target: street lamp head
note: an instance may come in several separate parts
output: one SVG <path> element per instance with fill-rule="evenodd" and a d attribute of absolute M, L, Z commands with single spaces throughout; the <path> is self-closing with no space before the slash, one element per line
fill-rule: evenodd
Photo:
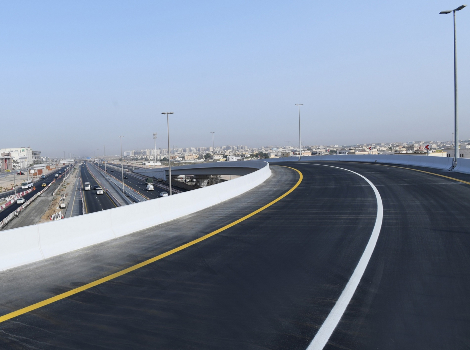
<path fill-rule="evenodd" d="M 438 14 L 448 14 L 452 12 L 453 11 L 447 10 L 449 11 L 442 11 Z"/>
<path fill-rule="evenodd" d="M 459 7 L 455 9 L 455 11 L 459 11 L 466 7 L 466 5 L 463 5 L 459 6 Z"/>
<path fill-rule="evenodd" d="M 175 114 L 172 112 L 163 112 L 160 114 L 168 114 L 166 115 L 171 114 Z"/>
<path fill-rule="evenodd" d="M 302 106 L 304 104 L 294 104 L 297 106 Z"/>

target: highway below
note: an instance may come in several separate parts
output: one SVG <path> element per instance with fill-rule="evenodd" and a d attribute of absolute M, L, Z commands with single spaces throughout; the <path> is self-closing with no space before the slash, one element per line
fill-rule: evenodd
<path fill-rule="evenodd" d="M 146 191 L 146 182 L 140 178 L 142 176 L 138 176 L 131 172 L 125 172 L 124 175 L 128 179 L 124 178 L 124 182 L 127 186 L 136 191 L 145 197 L 149 199 L 155 199 L 161 197 L 158 195 L 162 192 L 167 192 L 168 194 L 168 189 L 160 186 L 159 182 L 154 180 L 154 191 Z M 117 179 L 122 182 L 122 175 L 121 170 L 116 170 L 116 165 L 111 167 L 107 166 L 107 173 L 113 176 Z M 105 168 L 104 165 L 98 165 L 104 172 Z M 178 191 L 185 191 L 183 190 L 178 188 Z M 175 190 L 174 186 L 171 187 Z"/>
<path fill-rule="evenodd" d="M 45 176 L 45 179 L 41 179 L 37 180 L 34 184 L 34 190 L 24 196 L 23 197 L 26 201 L 33 197 L 36 193 L 40 192 L 43 188 L 41 183 L 46 183 L 48 186 L 56 178 L 56 182 L 62 180 L 62 176 L 66 175 L 63 172 L 57 179 L 54 175 L 60 171 L 64 172 L 65 166 L 52 172 Z M 16 201 L 0 212 L 0 221 L 1 221 L 21 206 L 23 204 L 18 204 L 17 205 Z M 21 189 L 21 183 L 19 188 L 17 188 L 17 193 L 28 190 L 26 189 Z M 14 191 L 10 191 L 5 194 L 9 195 L 14 193 Z M 8 230 L 8 227 L 4 228 Z"/>
<path fill-rule="evenodd" d="M 91 186 L 91 190 L 83 191 L 84 204 L 85 210 L 85 214 L 115 208 L 116 206 L 115 202 L 111 198 L 105 190 L 104 195 L 97 195 L 94 189 L 95 186 L 99 186 L 98 182 L 95 179 L 91 174 L 87 168 L 83 163 L 80 167 L 80 171 L 82 184 L 86 182 L 90 182 Z"/>
<path fill-rule="evenodd" d="M 285 167 L 272 165 L 273 176 L 253 190 L 223 203 L 177 220 L 108 242 L 0 273 L 0 349 L 16 349 L 282 349 L 462 349 L 470 347 L 470 176 L 431 169 L 395 167 L 372 164 L 330 162 L 288 162 Z M 336 315 L 338 323 L 328 323 L 330 312 L 344 306 Z M 325 341 L 323 345 L 312 345 L 313 338 Z M 153 258 L 135 269 L 123 270 Z M 83 182 L 88 181 L 82 166 Z M 92 286 L 86 284 L 105 278 Z"/>

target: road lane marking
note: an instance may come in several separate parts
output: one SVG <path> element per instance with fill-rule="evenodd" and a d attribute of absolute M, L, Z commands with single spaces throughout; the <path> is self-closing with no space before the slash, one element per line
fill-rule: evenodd
<path fill-rule="evenodd" d="M 377 214 L 375 224 L 368 242 L 364 251 L 354 271 L 339 298 L 320 328 L 312 341 L 306 350 L 320 350 L 324 348 L 335 329 L 339 323 L 356 290 L 369 262 L 376 245 L 381 229 L 383 218 L 383 206 L 381 197 L 379 192 L 372 182 L 364 176 L 351 170 L 334 166 L 324 165 L 350 172 L 364 179 L 372 188 L 376 197 L 377 205 Z"/>
<path fill-rule="evenodd" d="M 221 232 L 226 230 L 242 222 L 263 211 L 287 196 L 295 190 L 299 186 L 303 179 L 303 175 L 299 170 L 289 167 L 285 167 L 297 171 L 299 178 L 295 185 L 282 195 L 264 206 L 237 220 L 201 237 L 149 259 L 125 269 L 112 274 L 89 283 L 77 288 L 72 289 L 68 291 L 20 309 L 1 316 L 0 317 L 0 324 L 6 321 L 56 302 L 104 283 L 134 271 L 183 250 L 214 236 Z"/>

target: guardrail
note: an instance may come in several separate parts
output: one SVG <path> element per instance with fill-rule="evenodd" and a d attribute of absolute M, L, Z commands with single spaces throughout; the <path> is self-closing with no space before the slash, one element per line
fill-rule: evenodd
<path fill-rule="evenodd" d="M 220 203 L 243 193 L 263 183 L 271 174 L 269 164 L 265 163 L 264 167 L 252 173 L 233 180 L 172 196 L 161 198 L 155 201 L 146 201 L 130 205 L 56 221 L 18 228 L 0 232 L 0 271 L 41 260 L 126 235 L 182 217 Z"/>
<path fill-rule="evenodd" d="M 333 161 L 356 162 L 362 162 L 405 165 L 427 167 L 445 170 L 449 170 L 452 166 L 452 158 L 448 157 L 438 157 L 414 155 L 327 155 L 323 156 L 305 156 L 301 157 L 301 161 Z M 298 161 L 298 157 L 290 157 L 286 158 L 276 158 L 266 160 L 270 163 Z M 468 169 L 470 174 L 470 159 L 459 159 L 459 165 L 454 171 L 461 167 L 461 169 Z"/>

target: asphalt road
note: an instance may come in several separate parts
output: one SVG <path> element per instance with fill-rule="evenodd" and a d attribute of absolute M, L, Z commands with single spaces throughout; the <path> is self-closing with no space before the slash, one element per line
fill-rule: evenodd
<path fill-rule="evenodd" d="M 470 220 L 469 209 L 470 185 L 427 173 L 372 164 L 301 162 L 286 164 L 300 170 L 305 178 L 297 189 L 265 210 L 214 236 L 156 262 L 87 290 L 7 321 L 0 323 L 0 348 L 75 349 L 87 348 L 104 349 L 306 349 L 336 303 L 354 271 L 368 243 L 377 215 L 377 199 L 371 187 L 363 178 L 346 170 L 316 164 L 336 165 L 363 175 L 376 186 L 382 199 L 384 216 L 379 238 L 360 283 L 324 349 L 461 349 L 470 347 Z M 201 212 L 116 240 L 27 266 L 0 273 L 0 313 L 4 314 L 83 285 L 181 245 L 211 232 L 261 207 L 284 193 L 296 183 L 299 174 L 290 169 L 273 166 L 273 176 L 253 191 Z M 429 169 L 427 171 L 448 176 L 454 175 Z M 470 182 L 470 176 L 458 175 L 460 179 Z"/>
<path fill-rule="evenodd" d="M 168 190 L 164 188 L 160 188 L 157 181 L 154 185 L 155 187 L 154 191 L 146 191 L 146 183 L 135 176 L 130 172 L 128 172 L 123 174 L 129 178 L 123 180 L 125 184 L 146 197 L 150 199 L 155 199 L 160 197 L 159 194 L 164 191 L 168 193 Z M 118 171 L 114 168 L 107 167 L 107 172 L 115 177 L 121 182 L 121 171 Z M 100 168 L 104 170 L 104 165 L 100 165 Z"/>
<path fill-rule="evenodd" d="M 81 175 L 82 183 L 90 182 L 91 186 L 91 190 L 83 191 L 83 194 L 85 206 L 85 213 L 91 213 L 104 210 L 115 208 L 117 206 L 107 193 L 106 190 L 103 195 L 97 195 L 94 187 L 99 185 L 90 173 L 85 165 L 81 165 Z"/>
<path fill-rule="evenodd" d="M 61 183 L 61 178 L 59 181 L 55 181 L 42 195 L 37 198 L 28 206 L 20 213 L 20 215 L 10 222 L 3 230 L 17 228 L 32 225 L 38 224 L 45 213 L 48 209 L 53 198 L 53 193 L 58 188 Z"/>
<path fill-rule="evenodd" d="M 47 175 L 46 175 L 45 179 L 40 179 L 34 183 L 36 189 L 32 191 L 24 196 L 23 197 L 26 201 L 32 197 L 38 192 L 39 192 L 43 189 L 42 184 L 43 183 L 49 184 L 51 182 L 55 179 L 55 174 L 60 171 L 64 171 L 65 167 L 63 167 Z M 0 221 L 7 217 L 11 213 L 17 209 L 23 204 L 18 204 L 15 202 L 0 212 Z M 62 174 L 55 180 L 57 181 L 61 180 L 64 174 Z M 26 191 L 20 188 L 17 189 L 17 192 Z M 14 191 L 10 191 L 9 194 L 14 193 Z"/>

